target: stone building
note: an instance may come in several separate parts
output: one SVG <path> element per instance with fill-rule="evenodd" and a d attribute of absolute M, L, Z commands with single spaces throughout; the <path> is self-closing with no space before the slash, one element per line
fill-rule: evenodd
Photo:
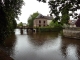
<path fill-rule="evenodd" d="M 44 27 L 49 25 L 53 18 L 54 17 L 48 16 L 44 16 L 41 14 L 39 14 L 36 18 L 33 23 L 34 25 L 34 27 Z"/>

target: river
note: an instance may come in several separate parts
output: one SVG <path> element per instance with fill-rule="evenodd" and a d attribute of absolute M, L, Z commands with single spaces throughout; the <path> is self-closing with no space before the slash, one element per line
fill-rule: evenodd
<path fill-rule="evenodd" d="M 5 48 L 4 50 L 15 60 L 80 60 L 80 40 L 74 39 L 65 38 L 60 35 L 60 33 L 54 32 L 40 33 L 30 33 L 28 34 L 25 29 L 23 32 L 23 34 L 21 34 L 19 29 L 15 29 L 15 34 L 10 37 L 10 38 L 5 40 L 3 48 L 4 46 Z"/>

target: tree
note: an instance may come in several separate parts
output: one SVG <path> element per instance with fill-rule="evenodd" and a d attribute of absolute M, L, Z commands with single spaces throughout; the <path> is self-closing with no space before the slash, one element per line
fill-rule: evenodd
<path fill-rule="evenodd" d="M 67 22 L 69 21 L 66 21 L 66 19 L 69 19 L 69 16 L 72 16 L 72 17 L 77 18 L 78 14 L 74 12 L 78 9 L 80 9 L 80 0 L 49 0 L 48 4 L 49 3 L 49 6 L 51 10 L 50 10 L 50 13 L 51 15 L 55 15 L 55 20 L 60 20 L 60 17 L 59 14 L 61 12 L 62 15 L 61 20 L 62 19 L 62 22 L 63 20 Z M 39 1 L 45 2 L 46 0 L 38 0 Z M 69 14 L 69 11 L 72 11 L 72 13 L 71 14 Z M 64 19 L 64 17 L 66 18 Z M 65 17 L 66 16 L 66 17 Z"/>
<path fill-rule="evenodd" d="M 53 21 L 48 25 L 53 28 L 57 27 L 61 27 L 62 29 L 62 26 L 59 22 L 55 21 Z"/>
<path fill-rule="evenodd" d="M 18 25 L 19 27 L 24 25 L 23 24 L 21 21 Z"/>
<path fill-rule="evenodd" d="M 3 40 L 14 32 L 14 28 L 16 27 L 17 23 L 16 24 L 16 19 L 18 19 L 18 15 L 22 14 L 21 13 L 21 11 L 20 10 L 23 4 L 23 0 L 0 0 L 0 42 L 2 40 L 3 42 Z"/>
<path fill-rule="evenodd" d="M 33 23 L 34 19 L 40 14 L 37 12 L 33 13 L 33 14 L 29 16 L 28 21 L 28 25 L 29 27 L 33 27 Z"/>
<path fill-rule="evenodd" d="M 62 15 L 61 19 L 61 23 L 64 24 L 68 24 L 69 16 L 69 15 L 65 13 L 66 14 Z"/>

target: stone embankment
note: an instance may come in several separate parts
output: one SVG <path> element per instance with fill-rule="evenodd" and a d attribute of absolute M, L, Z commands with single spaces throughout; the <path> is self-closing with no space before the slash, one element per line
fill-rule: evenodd
<path fill-rule="evenodd" d="M 63 35 L 64 37 L 73 38 L 80 39 L 80 27 L 76 27 L 72 28 L 67 28 L 63 29 Z"/>

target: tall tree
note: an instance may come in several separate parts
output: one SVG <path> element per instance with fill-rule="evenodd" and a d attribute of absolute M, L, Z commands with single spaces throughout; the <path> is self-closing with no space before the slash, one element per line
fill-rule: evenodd
<path fill-rule="evenodd" d="M 23 23 L 21 21 L 18 25 L 18 27 L 23 26 Z"/>
<path fill-rule="evenodd" d="M 33 13 L 33 14 L 29 16 L 28 21 L 28 23 L 29 27 L 33 27 L 33 23 L 34 19 L 40 14 L 37 12 Z"/>
<path fill-rule="evenodd" d="M 18 15 L 22 14 L 20 13 L 21 11 L 20 12 L 21 7 L 23 4 L 23 0 L 0 0 L 0 40 L 1 38 L 0 42 L 1 40 L 5 40 L 3 39 L 5 38 L 11 34 L 14 30 L 14 28 L 15 28 L 17 24 L 16 25 L 16 20 L 14 19 L 18 18 Z"/>

